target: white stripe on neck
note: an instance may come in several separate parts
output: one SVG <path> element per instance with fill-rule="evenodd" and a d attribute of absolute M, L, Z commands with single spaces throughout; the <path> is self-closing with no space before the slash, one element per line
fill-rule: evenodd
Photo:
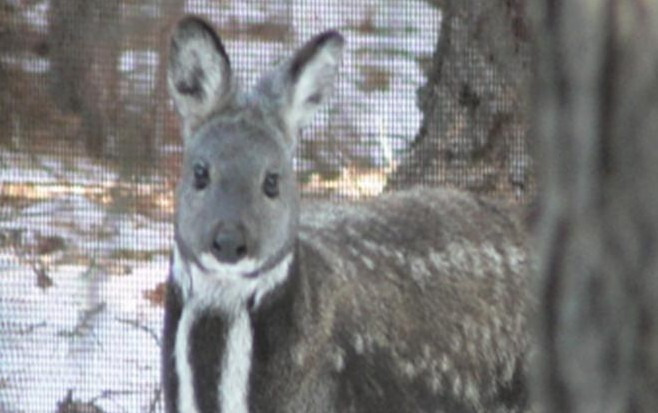
<path fill-rule="evenodd" d="M 192 305 L 183 306 L 183 310 L 179 321 L 175 343 L 175 365 L 178 378 L 179 393 L 178 396 L 178 411 L 182 413 L 198 413 L 196 402 L 194 390 L 193 373 L 189 358 L 189 338 L 192 327 L 197 317 L 197 309 Z"/>
<path fill-rule="evenodd" d="M 248 413 L 248 389 L 252 355 L 253 337 L 247 304 L 250 298 L 254 297 L 254 308 L 258 308 L 263 298 L 286 279 L 293 259 L 292 252 L 271 270 L 253 279 L 241 277 L 246 268 L 254 266 L 253 261 L 233 266 L 224 265 L 211 261 L 209 257 L 202 255 L 203 265 L 210 270 L 203 272 L 193 263 L 183 264 L 178 249 L 174 248 L 173 278 L 183 291 L 183 309 L 177 330 L 175 345 L 175 364 L 179 385 L 179 393 L 178 408 L 181 413 L 198 413 L 194 384 L 194 374 L 189 358 L 190 344 L 190 333 L 195 322 L 204 311 L 219 311 L 229 322 L 225 350 L 221 363 L 218 392 L 219 402 L 222 413 Z"/>
<path fill-rule="evenodd" d="M 248 397 L 249 375 L 251 367 L 253 336 L 249 315 L 247 309 L 243 308 L 231 322 L 228 333 L 225 356 L 223 360 L 219 386 L 220 396 L 221 413 L 248 413 Z"/>

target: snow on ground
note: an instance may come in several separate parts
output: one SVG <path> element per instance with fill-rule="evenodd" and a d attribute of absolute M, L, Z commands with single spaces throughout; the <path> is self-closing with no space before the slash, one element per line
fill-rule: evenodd
<path fill-rule="evenodd" d="M 116 176 L 85 164 L 73 170 L 53 159 L 31 164 L 20 156 L 6 156 L 2 153 L 0 160 L 13 159 L 12 169 L 2 168 L 0 186 L 21 184 L 20 176 L 29 183 L 39 182 L 38 188 L 57 189 L 63 176 L 68 184 L 42 197 L 38 192 L 31 195 L 38 199 L 0 205 L 0 412 L 13 413 L 52 412 L 71 395 L 70 403 L 79 402 L 95 406 L 103 412 L 161 412 L 159 401 L 159 345 L 162 313 L 160 285 L 167 276 L 169 251 L 173 234 L 172 224 L 140 215 L 112 211 L 111 207 L 98 202 L 83 190 L 94 184 L 103 190 Z M 42 169 L 44 163 L 54 168 L 57 177 Z"/>
<path fill-rule="evenodd" d="M 66 162 L 53 156 L 46 156 L 42 154 L 33 154 L 12 150 L 0 150 L 0 184 L 34 182 L 41 184 L 61 185 L 71 183 L 86 185 L 103 185 L 107 183 L 116 181 L 119 177 L 117 173 L 85 158 L 76 158 L 74 162 Z"/>
<path fill-rule="evenodd" d="M 105 412 L 147 412 L 156 403 L 159 386 L 159 357 L 158 353 L 161 309 L 144 300 L 144 292 L 154 288 L 166 273 L 167 259 L 160 258 L 136 267 L 129 276 L 109 277 L 83 266 L 64 265 L 49 273 L 55 286 L 45 289 L 35 288 L 35 279 L 25 272 L 15 258 L 4 254 L 0 258 L 0 270 L 3 275 L 0 306 L 2 338 L 0 345 L 0 378 L 2 384 L 0 410 L 8 412 L 50 412 L 72 390 L 73 399 L 94 404 Z"/>
<path fill-rule="evenodd" d="M 0 194 L 15 201 L 5 203 L 0 196 L 0 413 L 35 413 L 61 411 L 77 403 L 105 412 L 159 412 L 159 345 L 162 313 L 160 284 L 165 280 L 173 231 L 171 223 L 115 207 L 103 197 L 122 181 L 118 172 L 78 156 L 72 161 L 60 155 L 29 154 L 0 150 Z M 366 159 L 376 166 L 389 161 L 405 148 L 417 130 L 421 119 L 415 103 L 417 88 L 425 81 L 420 61 L 429 58 L 435 46 L 439 14 L 421 0 L 360 1 L 342 0 L 281 2 L 188 0 L 186 11 L 201 14 L 213 13 L 211 19 L 219 28 L 247 24 L 294 24 L 293 39 L 263 44 L 263 40 L 226 36 L 226 45 L 243 83 L 249 87 L 260 74 L 317 32 L 330 28 L 340 29 L 347 39 L 346 55 L 332 107 L 319 116 L 306 139 L 337 139 L 356 149 L 355 141 L 365 144 L 352 155 Z M 152 94 L 152 77 L 160 57 L 153 50 L 127 50 L 121 56 L 119 69 L 130 93 Z M 48 60 L 27 60 L 12 56 L 0 56 L 5 64 L 21 67 L 27 71 L 49 71 Z M 125 184 L 128 191 L 166 190 L 164 183 L 156 178 L 142 184 Z M 36 26 L 45 27 L 44 11 L 49 3 L 45 0 L 27 14 Z M 311 169 L 316 166 L 310 158 L 297 161 L 300 170 Z M 320 149 L 332 158 L 330 145 Z M 11 191 L 26 191 L 23 198 Z"/>

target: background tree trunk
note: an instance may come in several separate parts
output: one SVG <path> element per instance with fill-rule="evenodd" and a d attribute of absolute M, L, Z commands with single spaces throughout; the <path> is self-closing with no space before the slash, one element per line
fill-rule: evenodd
<path fill-rule="evenodd" d="M 3 62 L 0 61 L 0 130 L 9 130 L 10 124 L 11 105 L 10 103 L 11 97 L 8 89 L 9 77 Z M 13 34 L 11 29 L 15 20 L 15 9 L 1 1 L 0 6 L 0 54 L 4 54 L 7 49 L 11 46 L 11 42 L 7 39 Z M 0 134 L 0 141 L 7 140 L 11 134 Z"/>
<path fill-rule="evenodd" d="M 29 73 L 21 70 L 17 70 L 15 62 L 16 56 L 36 58 L 46 56 L 48 52 L 48 46 L 45 34 L 40 32 L 28 24 L 24 11 L 31 3 L 0 0 L 0 143 L 8 143 L 16 136 L 15 132 L 19 130 L 25 131 L 38 124 L 45 124 L 52 125 L 52 119 L 46 111 L 40 110 L 44 100 L 41 73 Z M 23 121 L 26 114 L 33 115 L 29 122 Z"/>
<path fill-rule="evenodd" d="M 116 128 L 118 81 L 117 70 L 120 44 L 119 1 L 93 0 L 51 0 L 49 20 L 51 40 L 51 95 L 61 111 L 80 114 L 82 118 L 82 130 L 87 151 L 92 155 L 101 156 L 107 136 Z"/>
<path fill-rule="evenodd" d="M 418 105 L 424 116 L 421 127 L 409 152 L 389 180 L 388 189 L 407 187 L 419 183 L 460 187 L 483 193 L 498 193 L 502 191 L 515 196 L 521 196 L 532 187 L 531 163 L 526 146 L 527 129 L 524 110 L 524 99 L 529 71 L 529 31 L 526 24 L 524 0 L 430 0 L 431 4 L 441 8 L 443 18 L 432 65 L 426 85 L 419 90 Z"/>
<path fill-rule="evenodd" d="M 541 215 L 538 229 L 540 318 L 535 394 L 546 412 L 655 412 L 658 404 L 658 186 L 658 5 L 654 2 L 628 1 L 589 2 L 539 0 L 535 11 L 537 27 L 537 74 L 533 90 L 535 136 L 538 146 Z"/>

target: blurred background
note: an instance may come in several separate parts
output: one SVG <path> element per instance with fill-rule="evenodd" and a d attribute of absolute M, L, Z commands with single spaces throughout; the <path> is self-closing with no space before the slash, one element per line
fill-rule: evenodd
<path fill-rule="evenodd" d="M 522 87 L 528 71 L 527 31 L 521 1 L 353 0 L 0 0 L 0 412 L 161 412 L 158 362 L 163 291 L 172 237 L 173 194 L 182 153 L 178 122 L 166 90 L 166 53 L 171 26 L 186 12 L 204 16 L 218 28 L 243 87 L 250 87 L 263 71 L 270 69 L 317 32 L 331 28 L 341 30 L 348 42 L 339 82 L 330 103 L 303 135 L 295 163 L 304 198 L 328 198 L 341 202 L 419 184 L 453 186 L 523 204 L 532 201 L 535 183 L 526 141 L 525 99 Z"/>

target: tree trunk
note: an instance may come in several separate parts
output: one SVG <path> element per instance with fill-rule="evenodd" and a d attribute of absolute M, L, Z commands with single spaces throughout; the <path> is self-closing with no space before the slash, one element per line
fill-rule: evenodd
<path fill-rule="evenodd" d="M 0 131 L 10 131 L 10 117 L 12 112 L 11 97 L 9 89 L 9 77 L 4 63 L 0 59 Z M 7 39 L 12 36 L 12 24 L 15 19 L 16 10 L 8 4 L 0 3 L 0 57 L 3 57 L 11 45 L 11 42 Z M 4 141 L 8 141 L 11 136 L 9 132 L 0 133 L 0 142 Z"/>
<path fill-rule="evenodd" d="M 611 1 L 603 2 L 538 0 L 536 9 L 537 73 L 533 88 L 534 116 L 533 122 L 538 152 L 541 214 L 538 228 L 540 309 L 535 394 L 545 412 L 655 412 L 658 405 L 658 186 L 655 181 L 658 176 L 658 3 L 636 1 Z"/>
<path fill-rule="evenodd" d="M 153 100 L 151 107 L 151 122 L 153 123 L 151 143 L 147 146 L 151 153 L 157 153 L 157 148 L 161 148 L 164 144 L 164 136 L 167 131 L 166 124 L 166 117 L 169 111 L 169 99 L 167 89 L 167 52 L 169 45 L 171 28 L 175 23 L 183 14 L 185 6 L 185 0 L 166 0 L 161 3 L 161 12 L 162 18 L 157 33 L 157 40 L 158 44 L 157 48 L 160 57 L 156 74 L 156 83 Z"/>
<path fill-rule="evenodd" d="M 101 0 L 51 0 L 50 13 L 51 57 L 51 96 L 62 111 L 80 114 L 82 118 L 82 131 L 86 149 L 90 154 L 101 156 L 106 138 L 116 126 L 116 108 L 118 84 L 117 66 L 119 55 L 119 24 L 120 2 Z"/>
<path fill-rule="evenodd" d="M 10 117 L 12 112 L 11 97 L 9 91 L 9 78 L 5 68 L 3 67 L 3 63 L 0 61 L 0 130 L 5 131 L 0 134 L 0 142 L 9 141 L 12 134 L 10 131 L 11 127 Z"/>
<path fill-rule="evenodd" d="M 532 185 L 531 167 L 525 140 L 527 130 L 524 111 L 524 93 L 529 71 L 529 35 L 525 19 L 525 0 L 433 0 L 429 2 L 442 10 L 443 19 L 427 84 L 419 90 L 418 105 L 423 114 L 423 122 L 410 150 L 389 180 L 388 189 L 394 189 L 411 186 L 418 183 L 459 187 L 483 193 L 506 193 L 513 196 L 522 196 Z"/>

